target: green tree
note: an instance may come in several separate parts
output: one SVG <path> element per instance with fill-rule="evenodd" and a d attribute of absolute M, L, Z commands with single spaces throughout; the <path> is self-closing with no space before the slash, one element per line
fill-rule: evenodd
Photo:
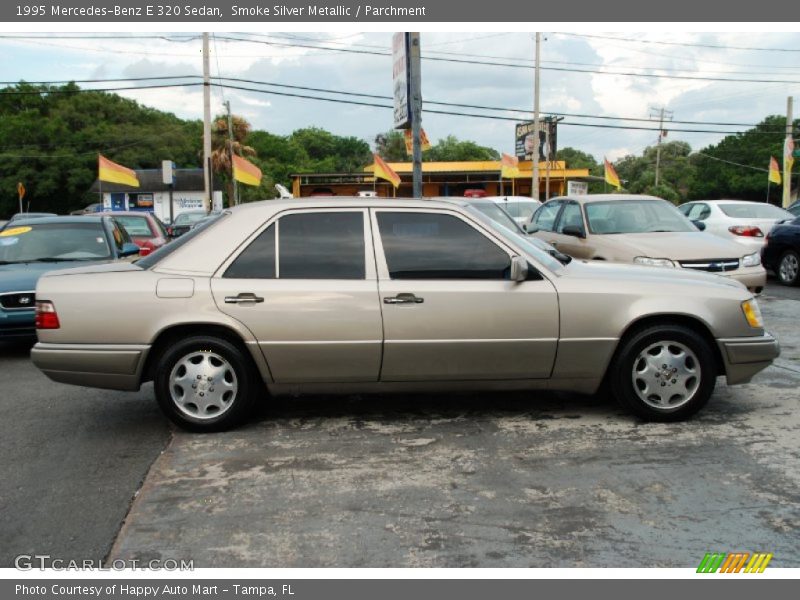
<path fill-rule="evenodd" d="M 692 156 L 692 162 L 696 175 L 688 196 L 692 199 L 706 199 L 731 198 L 763 201 L 766 195 L 767 185 L 767 172 L 770 156 L 775 156 L 780 162 L 783 151 L 784 135 L 786 119 L 782 116 L 775 115 L 767 117 L 755 127 L 742 133 L 726 136 L 718 144 L 709 146 Z M 780 203 L 781 187 L 772 185 L 769 199 L 774 203 Z M 799 121 L 794 121 L 794 128 L 798 127 Z"/>
<path fill-rule="evenodd" d="M 33 85 L 23 82 L 0 90 L 0 217 L 6 217 L 18 210 L 16 183 L 22 180 L 27 190 L 25 201 L 34 211 L 68 212 L 98 199 L 87 192 L 97 176 L 97 158 L 100 153 L 115 161 L 132 168 L 159 168 L 162 160 L 171 159 L 180 167 L 199 167 L 197 155 L 200 145 L 200 122 L 182 120 L 170 114 L 142 106 L 136 102 L 113 94 L 82 91 L 73 83 L 60 86 Z"/>
<path fill-rule="evenodd" d="M 448 135 L 440 140 L 424 153 L 424 161 L 462 161 L 485 160 L 499 160 L 500 156 L 497 151 L 489 147 L 481 146 L 474 142 L 465 140 L 463 141 L 452 135 Z"/>
<path fill-rule="evenodd" d="M 580 150 L 570 147 L 566 147 L 557 150 L 556 156 L 556 160 L 561 161 L 565 161 L 567 168 L 576 169 L 586 168 L 591 170 L 596 168 L 599 165 L 593 156 Z"/>
<path fill-rule="evenodd" d="M 392 162 L 399 162 L 406 161 L 410 158 L 407 156 L 404 134 L 398 130 L 390 130 L 386 132 L 376 135 L 374 141 L 376 153 L 385 160 Z"/>
<path fill-rule="evenodd" d="M 636 194 L 648 194 L 658 196 L 677 203 L 686 199 L 696 176 L 694 166 L 690 157 L 691 149 L 688 143 L 681 141 L 672 141 L 661 145 L 659 184 L 655 185 L 655 176 L 658 150 L 656 146 L 647 147 L 641 156 L 628 155 L 617 161 L 614 166 L 623 184 L 625 191 Z"/>

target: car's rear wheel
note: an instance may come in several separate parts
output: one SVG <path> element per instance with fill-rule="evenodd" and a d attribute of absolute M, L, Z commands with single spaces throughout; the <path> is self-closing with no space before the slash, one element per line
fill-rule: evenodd
<path fill-rule="evenodd" d="M 777 273 L 779 281 L 784 285 L 790 286 L 800 284 L 800 255 L 793 250 L 789 250 L 782 255 L 778 264 Z"/>
<path fill-rule="evenodd" d="M 154 379 L 154 385 L 157 401 L 164 412 L 175 424 L 192 431 L 217 431 L 227 429 L 239 424 L 249 414 L 258 385 L 255 371 L 250 360 L 240 348 L 226 340 L 210 336 L 195 336 L 183 339 L 169 346 L 160 357 Z"/>
<path fill-rule="evenodd" d="M 632 332 L 625 338 L 611 366 L 609 377 L 612 393 L 623 406 L 644 419 L 656 421 L 678 421 L 693 415 L 707 403 L 714 389 L 717 371 L 713 350 L 705 337 L 692 329 L 679 325 L 655 325 Z"/>

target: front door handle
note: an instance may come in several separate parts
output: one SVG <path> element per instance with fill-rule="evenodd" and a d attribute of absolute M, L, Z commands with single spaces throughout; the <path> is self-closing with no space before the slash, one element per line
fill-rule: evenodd
<path fill-rule="evenodd" d="M 252 293 L 241 293 L 236 296 L 226 296 L 223 302 L 232 304 L 243 303 L 260 303 L 264 302 L 264 298 L 256 295 Z"/>
<path fill-rule="evenodd" d="M 424 299 L 416 296 L 412 293 L 401 293 L 394 297 L 385 297 L 383 300 L 385 304 L 416 304 L 423 303 Z"/>

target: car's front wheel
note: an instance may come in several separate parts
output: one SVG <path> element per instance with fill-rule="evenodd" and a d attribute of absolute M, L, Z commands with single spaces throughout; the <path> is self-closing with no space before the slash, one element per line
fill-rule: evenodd
<path fill-rule="evenodd" d="M 800 284 L 800 255 L 793 250 L 789 250 L 782 255 L 778 264 L 777 273 L 779 281 L 784 285 L 790 286 Z"/>
<path fill-rule="evenodd" d="M 634 331 L 624 339 L 612 363 L 609 378 L 612 393 L 624 407 L 646 420 L 659 421 L 678 421 L 693 415 L 707 403 L 714 389 L 717 374 L 714 353 L 706 338 L 692 329 L 679 325 L 655 325 Z"/>
<path fill-rule="evenodd" d="M 160 357 L 154 378 L 154 387 L 157 400 L 164 413 L 179 426 L 192 431 L 217 431 L 227 429 L 239 424 L 249 414 L 258 385 L 252 362 L 237 346 L 224 339 L 210 336 L 193 336 L 181 340 L 168 347 Z"/>

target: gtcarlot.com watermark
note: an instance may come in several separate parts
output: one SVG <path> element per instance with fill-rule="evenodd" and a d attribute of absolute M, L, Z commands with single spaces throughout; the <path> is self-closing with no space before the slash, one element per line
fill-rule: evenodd
<path fill-rule="evenodd" d="M 43 554 L 30 555 L 24 554 L 15 557 L 14 565 L 16 569 L 23 571 L 38 570 L 71 571 L 113 571 L 136 570 L 167 571 L 194 571 L 193 560 L 175 559 L 168 558 L 164 559 L 142 560 L 132 559 L 125 560 L 121 559 L 106 561 L 99 559 L 66 560 Z"/>

